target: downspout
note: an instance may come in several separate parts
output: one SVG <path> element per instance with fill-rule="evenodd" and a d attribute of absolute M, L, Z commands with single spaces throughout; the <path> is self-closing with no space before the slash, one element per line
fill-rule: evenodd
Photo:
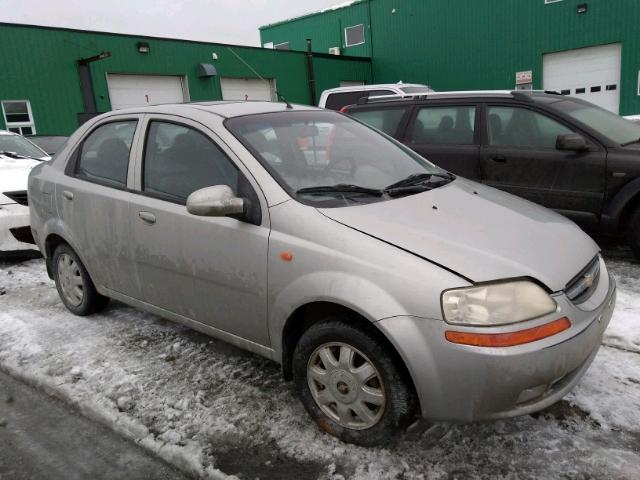
<path fill-rule="evenodd" d="M 312 105 L 315 106 L 317 105 L 317 100 L 316 81 L 314 71 L 313 59 L 312 46 L 312 39 L 306 39 L 307 45 L 307 67 L 308 79 Z"/>
<path fill-rule="evenodd" d="M 376 83 L 374 76 L 373 57 L 373 28 L 372 24 L 371 1 L 373 0 L 367 0 L 368 18 L 369 29 L 370 55 L 370 67 L 371 83 L 374 84 Z"/>

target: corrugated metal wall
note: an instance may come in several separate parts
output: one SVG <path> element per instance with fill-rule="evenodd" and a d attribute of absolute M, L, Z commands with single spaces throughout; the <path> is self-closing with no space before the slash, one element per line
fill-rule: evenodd
<path fill-rule="evenodd" d="M 77 114 L 84 110 L 75 60 L 85 57 L 90 57 L 104 51 L 111 51 L 112 57 L 90 64 L 98 110 L 107 112 L 110 107 L 105 73 L 122 73 L 186 75 L 191 101 L 221 99 L 219 78 L 197 78 L 198 63 L 214 63 L 220 76 L 256 78 L 256 74 L 234 55 L 230 50 L 236 53 L 263 77 L 276 79 L 277 90 L 291 102 L 309 104 L 310 100 L 305 53 L 289 52 L 208 43 L 192 42 L 23 26 L 0 24 L 0 100 L 30 100 L 38 134 L 70 134 L 77 126 Z M 315 58 L 315 67 L 318 91 L 337 86 L 341 80 L 355 80 L 370 81 L 371 68 L 369 59 L 329 58 Z M 150 44 L 151 52 L 145 55 L 137 52 L 137 43 L 141 40 Z M 218 61 L 212 61 L 212 53 L 217 53 Z M 0 128 L 4 128 L 4 120 L 0 114 Z"/>
<path fill-rule="evenodd" d="M 534 70 L 534 88 L 541 88 L 543 54 L 552 52 L 618 42 L 622 42 L 621 114 L 640 113 L 640 97 L 637 90 L 640 65 L 640 0 L 564 0 L 546 5 L 544 0 L 368 0 L 349 7 L 265 28 L 261 31 L 264 42 L 276 35 L 297 45 L 298 39 L 311 37 L 317 51 L 324 51 L 326 34 L 337 29 L 337 22 L 347 17 L 352 22 L 370 22 L 372 38 L 368 38 L 368 48 L 347 53 L 365 55 L 370 51 L 373 61 L 374 81 L 378 83 L 403 81 L 429 84 L 438 90 L 485 89 L 510 89 L 514 87 L 516 71 Z M 577 5 L 588 3 L 588 13 L 577 15 Z"/>

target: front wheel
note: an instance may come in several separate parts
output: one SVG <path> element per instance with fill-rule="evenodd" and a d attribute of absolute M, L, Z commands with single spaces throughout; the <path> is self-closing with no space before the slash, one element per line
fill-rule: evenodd
<path fill-rule="evenodd" d="M 640 206 L 638 206 L 631 216 L 629 221 L 628 228 L 628 242 L 632 249 L 637 259 L 640 260 Z"/>
<path fill-rule="evenodd" d="M 84 316 L 103 310 L 106 306 L 109 300 L 108 298 L 103 296 L 98 293 L 85 267 L 77 255 L 70 246 L 63 244 L 56 248 L 53 255 L 52 261 L 55 284 L 61 299 L 68 310 L 77 315 Z"/>
<path fill-rule="evenodd" d="M 415 416 L 417 401 L 411 385 L 391 352 L 369 333 L 339 319 L 328 319 L 309 328 L 303 335 L 295 349 L 293 359 L 294 381 L 303 404 L 311 416 L 322 429 L 344 441 L 364 446 L 373 446 L 387 443 L 408 426 Z"/>

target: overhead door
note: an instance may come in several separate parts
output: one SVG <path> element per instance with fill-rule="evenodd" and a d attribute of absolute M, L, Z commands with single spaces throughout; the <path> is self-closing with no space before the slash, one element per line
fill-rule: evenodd
<path fill-rule="evenodd" d="M 181 103 L 188 100 L 187 92 L 183 76 L 148 75 L 108 74 L 107 79 L 109 95 L 112 109 L 115 110 L 124 108 L 167 103 Z"/>
<path fill-rule="evenodd" d="M 224 100 L 238 100 L 249 101 L 254 100 L 271 101 L 275 100 L 275 93 L 272 79 L 246 78 L 237 78 L 223 77 L 221 80 L 222 96 Z"/>
<path fill-rule="evenodd" d="M 544 55 L 543 66 L 543 81 L 545 90 L 551 90 L 584 99 L 609 110 L 615 113 L 619 113 L 621 66 L 621 44 L 612 44 L 593 47 L 548 54 Z"/>

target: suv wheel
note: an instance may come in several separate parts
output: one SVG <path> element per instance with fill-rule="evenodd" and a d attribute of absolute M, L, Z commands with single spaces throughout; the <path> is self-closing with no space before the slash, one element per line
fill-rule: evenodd
<path fill-rule="evenodd" d="M 637 259 L 640 260 L 640 206 L 638 206 L 631 216 L 629 221 L 628 230 L 628 242 L 632 249 Z"/>
<path fill-rule="evenodd" d="M 337 318 L 331 318 L 312 326 L 305 332 L 295 349 L 293 357 L 293 375 L 297 390 L 306 409 L 322 430 L 346 442 L 366 446 L 372 446 L 387 443 L 408 426 L 414 418 L 417 405 L 416 397 L 410 384 L 390 353 L 380 342 L 364 331 Z"/>
<path fill-rule="evenodd" d="M 103 296 L 98 293 L 84 266 L 75 252 L 67 244 L 63 244 L 57 247 L 53 255 L 52 261 L 55 284 L 61 299 L 68 310 L 77 315 L 84 316 L 103 310 L 106 306 L 109 300 L 108 298 Z"/>

